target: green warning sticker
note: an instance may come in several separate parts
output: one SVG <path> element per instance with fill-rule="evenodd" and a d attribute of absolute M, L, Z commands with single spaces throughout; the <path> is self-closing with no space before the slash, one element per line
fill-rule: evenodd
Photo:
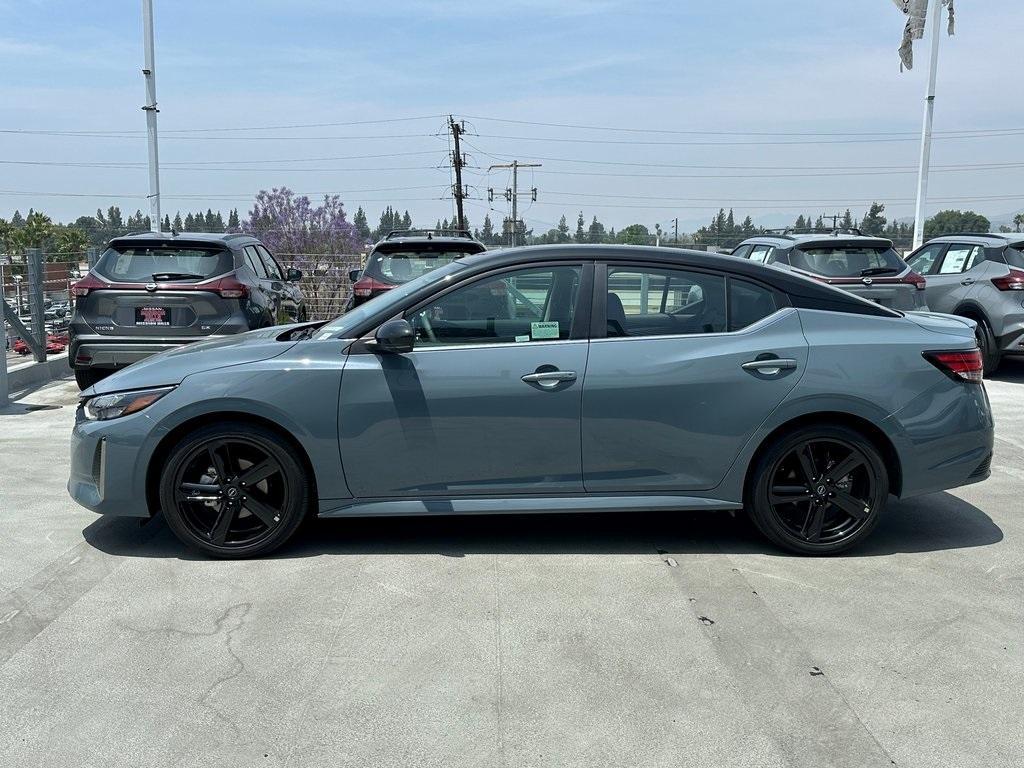
<path fill-rule="evenodd" d="M 559 339 L 559 323 L 556 321 L 550 321 L 546 322 L 531 322 L 531 335 L 534 340 L 547 339 Z"/>

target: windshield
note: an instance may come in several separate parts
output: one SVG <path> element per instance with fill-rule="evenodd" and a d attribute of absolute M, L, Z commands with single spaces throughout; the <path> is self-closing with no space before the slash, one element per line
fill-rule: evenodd
<path fill-rule="evenodd" d="M 146 245 L 136 247 L 122 245 L 106 249 L 94 269 L 96 273 L 113 282 L 152 282 L 158 280 L 200 280 L 229 272 L 233 268 L 231 252 L 221 249 L 208 249 L 189 247 L 153 247 Z"/>
<path fill-rule="evenodd" d="M 407 246 L 403 248 L 387 249 L 379 249 L 371 254 L 363 274 L 395 284 L 401 284 L 417 278 L 435 269 L 467 255 L 477 252 L 478 248 L 461 249 L 448 247 L 438 248 Z"/>
<path fill-rule="evenodd" d="M 325 339 L 333 337 L 344 337 L 354 328 L 386 306 L 399 303 L 423 287 L 438 281 L 450 279 L 451 276 L 465 267 L 462 261 L 452 261 L 445 265 L 422 275 L 400 286 L 379 295 L 324 325 L 316 335 L 316 339 Z"/>
<path fill-rule="evenodd" d="M 1004 252 L 1006 262 L 1011 266 L 1024 269 L 1024 243 L 1019 243 L 1006 248 Z"/>
<path fill-rule="evenodd" d="M 827 277 L 857 277 L 869 275 L 896 275 L 908 268 L 892 247 L 820 246 L 810 245 L 791 251 L 790 262 L 793 267 Z"/>

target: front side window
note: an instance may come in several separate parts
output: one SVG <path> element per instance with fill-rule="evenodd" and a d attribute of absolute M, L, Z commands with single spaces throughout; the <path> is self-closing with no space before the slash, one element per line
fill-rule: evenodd
<path fill-rule="evenodd" d="M 254 246 L 246 246 L 244 249 L 245 259 L 247 264 L 254 273 L 260 278 L 266 279 L 268 275 L 265 267 Z"/>
<path fill-rule="evenodd" d="M 266 268 L 269 278 L 273 280 L 282 280 L 282 275 L 279 266 L 271 254 L 262 245 L 257 245 L 256 248 L 259 253 Z"/>
<path fill-rule="evenodd" d="M 607 337 L 651 336 L 725 332 L 727 324 L 725 276 L 671 269 L 609 266 L 607 281 Z"/>
<path fill-rule="evenodd" d="M 464 344 L 512 344 L 535 341 L 565 340 L 570 337 L 579 290 L 582 267 L 575 265 L 517 270 L 481 279 L 456 289 L 406 316 L 416 332 L 417 346 Z"/>
<path fill-rule="evenodd" d="M 192 281 L 205 279 L 226 273 L 233 269 L 233 260 L 231 252 L 223 249 L 211 249 L 187 247 L 132 246 L 125 244 L 111 247 L 106 250 L 97 263 L 95 270 L 99 275 L 114 282 Z"/>
<path fill-rule="evenodd" d="M 938 270 L 938 274 L 956 274 L 961 273 L 972 267 L 977 259 L 982 247 L 964 244 L 952 244 L 947 250 Z"/>
<path fill-rule="evenodd" d="M 945 246 L 946 245 L 938 243 L 923 247 L 908 260 L 908 264 L 917 272 L 923 276 L 929 273 Z"/>
<path fill-rule="evenodd" d="M 752 246 L 750 245 L 740 245 L 733 251 L 731 255 L 740 258 L 747 258 L 751 250 Z"/>

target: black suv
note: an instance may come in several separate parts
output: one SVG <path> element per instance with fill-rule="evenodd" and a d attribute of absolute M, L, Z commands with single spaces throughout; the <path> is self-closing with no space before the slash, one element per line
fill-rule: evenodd
<path fill-rule="evenodd" d="M 75 305 L 69 328 L 70 344 L 69 361 L 81 389 L 92 385 L 108 374 L 154 353 L 206 338 L 214 338 L 277 324 L 306 320 L 307 312 L 303 295 L 296 283 L 303 275 L 296 269 L 284 270 L 257 238 L 243 234 L 190 233 L 136 233 L 112 240 L 89 273 L 71 287 Z"/>
<path fill-rule="evenodd" d="M 746 239 L 731 252 L 733 256 L 782 267 L 837 287 L 896 310 L 926 310 L 926 279 L 906 263 L 893 248 L 892 241 L 882 237 L 864 236 L 858 229 L 845 229 L 828 232 L 803 232 L 787 229 L 780 232 L 769 231 Z"/>
<path fill-rule="evenodd" d="M 348 274 L 353 283 L 353 294 L 346 309 L 350 309 L 374 297 L 423 274 L 465 256 L 485 251 L 486 247 L 465 230 L 432 230 L 411 229 L 392 231 L 378 242 L 372 249 L 362 270 L 353 270 Z"/>

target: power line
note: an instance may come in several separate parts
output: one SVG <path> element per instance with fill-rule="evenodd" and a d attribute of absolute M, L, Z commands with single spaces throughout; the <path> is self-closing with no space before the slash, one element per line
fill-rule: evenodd
<path fill-rule="evenodd" d="M 606 126 L 529 121 L 525 120 L 466 115 L 465 118 L 512 124 L 547 127 L 616 132 L 679 135 L 721 135 L 744 136 L 896 136 L 901 135 L 918 136 L 918 131 L 892 131 L 870 132 L 848 131 L 826 132 L 818 131 L 792 132 L 727 131 L 714 129 L 708 130 L 686 130 Z M 970 129 L 934 131 L 933 135 L 969 133 L 973 134 L 996 133 L 1011 131 L 1024 131 L 1024 127 L 1012 127 L 1014 128 Z"/>
<path fill-rule="evenodd" d="M 298 124 L 233 127 L 211 127 L 163 130 L 163 133 L 181 134 L 211 132 L 237 132 L 275 130 L 284 130 L 381 124 L 406 122 L 422 120 L 433 120 L 446 116 L 442 115 L 427 115 L 410 117 L 338 122 L 329 122 Z M 65 131 L 61 135 L 109 135 L 113 136 L 136 135 L 145 135 L 146 131 L 117 130 L 113 131 L 93 130 Z M 38 133 L 39 131 L 31 129 L 8 129 L 1 132 L 16 133 Z"/>
<path fill-rule="evenodd" d="M 217 136 L 171 135 L 164 138 L 178 140 L 215 141 L 327 141 L 386 139 L 437 137 L 435 133 L 425 134 L 382 134 L 358 136 Z M 76 132 L 48 130 L 0 129 L 0 134 L 72 137 L 135 139 L 146 138 L 145 134 L 124 132 L 120 133 L 94 132 Z"/>
<path fill-rule="evenodd" d="M 779 141 L 659 141 L 628 139 L 592 139 L 498 135 L 485 135 L 493 139 L 581 144 L 671 146 L 788 146 L 816 145 L 911 142 L 915 142 L 919 140 L 913 137 L 897 138 L 818 139 L 813 140 Z M 953 139 L 989 138 L 1024 135 L 1024 129 L 1015 129 L 1006 133 L 994 134 L 951 135 L 937 136 L 933 138 L 946 140 Z"/>

